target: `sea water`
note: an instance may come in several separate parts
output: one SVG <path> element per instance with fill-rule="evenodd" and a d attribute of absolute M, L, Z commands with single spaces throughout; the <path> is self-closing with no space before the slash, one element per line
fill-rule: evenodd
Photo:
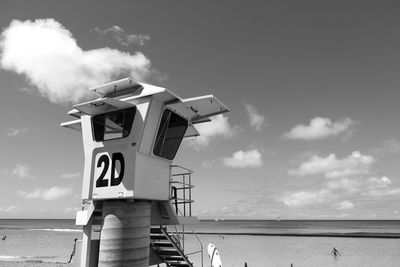
<path fill-rule="evenodd" d="M 190 233 L 189 227 L 185 227 L 185 247 L 189 253 L 201 250 L 197 238 L 202 241 L 204 266 L 210 266 L 206 248 L 209 243 L 215 244 L 222 258 L 223 267 L 244 266 L 245 261 L 251 267 L 277 266 L 298 267 L 342 266 L 355 267 L 400 266 L 400 221 L 290 221 L 246 220 L 234 221 L 223 220 L 219 221 L 202 221 L 199 225 L 192 227 L 195 231 L 201 233 L 196 236 Z M 81 239 L 82 233 L 81 228 L 74 225 L 74 220 L 0 220 L 0 234 L 7 235 L 7 239 L 0 242 L 0 260 L 6 261 L 15 260 L 21 261 L 30 260 L 39 260 L 47 262 L 67 262 L 72 251 L 75 237 Z M 197 266 L 201 266 L 201 253 L 195 253 L 189 257 Z M 335 257 L 331 254 L 333 246 L 339 250 L 341 256 Z M 357 237 L 344 237 L 353 234 Z M 337 238 L 332 234 L 342 235 Z M 383 235 L 386 238 L 375 238 Z M 299 234 L 304 236 L 290 236 Z"/>

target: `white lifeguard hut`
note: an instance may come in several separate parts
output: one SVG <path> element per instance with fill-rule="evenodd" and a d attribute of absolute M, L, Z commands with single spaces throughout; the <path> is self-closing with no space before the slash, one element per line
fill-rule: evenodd
<path fill-rule="evenodd" d="M 193 266 L 184 249 L 184 239 L 168 230 L 168 225 L 189 225 L 198 222 L 196 217 L 191 216 L 191 190 L 193 186 L 191 179 L 192 170 L 171 164 L 184 138 L 199 135 L 194 124 L 209 121 L 209 117 L 228 112 L 228 108 L 212 95 L 183 99 L 167 89 L 134 81 L 130 77 L 96 87 L 89 90 L 100 95 L 99 99 L 75 105 L 68 114 L 78 119 L 60 124 L 64 127 L 82 131 L 85 160 L 82 190 L 83 208 L 78 212 L 76 221 L 78 225 L 82 225 L 84 230 L 79 257 L 77 257 L 76 266 L 147 266 L 164 263 L 168 266 Z"/>

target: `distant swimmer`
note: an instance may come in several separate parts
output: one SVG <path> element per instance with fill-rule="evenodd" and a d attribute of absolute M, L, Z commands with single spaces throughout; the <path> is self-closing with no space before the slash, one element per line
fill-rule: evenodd
<path fill-rule="evenodd" d="M 224 236 L 220 235 L 218 235 L 218 239 L 224 239 Z"/>
<path fill-rule="evenodd" d="M 2 235 L 2 240 L 6 240 L 7 236 L 6 235 Z"/>
<path fill-rule="evenodd" d="M 331 253 L 336 257 L 339 255 L 340 256 L 341 255 L 339 251 L 334 247 L 333 248 Z"/>

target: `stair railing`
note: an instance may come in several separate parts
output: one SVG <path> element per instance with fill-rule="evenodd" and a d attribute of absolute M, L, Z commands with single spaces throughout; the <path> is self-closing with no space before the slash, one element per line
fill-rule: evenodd
<path fill-rule="evenodd" d="M 170 186 L 171 190 L 171 194 L 170 199 L 175 208 L 176 213 L 177 215 L 179 210 L 183 212 L 183 216 L 192 216 L 192 204 L 193 202 L 192 197 L 191 190 L 194 186 L 192 185 L 191 176 L 193 173 L 193 171 L 178 165 L 171 165 Z"/>
<path fill-rule="evenodd" d="M 177 215 L 184 216 L 192 216 L 192 203 L 195 201 L 192 198 L 191 189 L 193 188 L 191 176 L 193 173 L 193 171 L 178 165 L 171 165 L 170 185 L 171 191 L 171 195 L 170 199 L 171 203 L 175 206 L 175 211 Z M 175 239 L 181 241 L 181 246 L 184 252 L 185 250 L 185 225 L 182 225 L 182 231 L 178 231 L 177 226 L 178 225 L 174 225 L 174 228 L 171 233 Z M 203 267 L 203 245 L 197 234 L 195 232 L 190 225 L 187 225 L 191 233 L 196 239 L 199 244 L 200 249 L 192 252 L 187 253 L 185 252 L 186 255 L 192 255 L 200 252 L 201 258 L 201 266 Z"/>

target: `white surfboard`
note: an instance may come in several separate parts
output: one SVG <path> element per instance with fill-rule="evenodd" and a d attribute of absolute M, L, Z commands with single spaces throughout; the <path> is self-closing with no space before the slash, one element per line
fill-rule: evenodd
<path fill-rule="evenodd" d="M 216 247 L 211 243 L 210 243 L 207 248 L 208 254 L 209 258 L 210 256 L 211 263 L 211 267 L 222 267 L 222 264 L 220 255 Z"/>

